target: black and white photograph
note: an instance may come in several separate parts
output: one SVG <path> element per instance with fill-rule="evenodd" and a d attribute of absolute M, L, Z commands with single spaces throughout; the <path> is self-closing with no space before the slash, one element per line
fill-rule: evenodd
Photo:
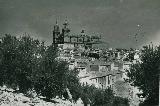
<path fill-rule="evenodd" d="M 160 81 L 159 77 L 160 73 L 160 0 L 0 0 L 0 106 L 159 106 L 160 99 L 159 98 L 159 87 Z"/>

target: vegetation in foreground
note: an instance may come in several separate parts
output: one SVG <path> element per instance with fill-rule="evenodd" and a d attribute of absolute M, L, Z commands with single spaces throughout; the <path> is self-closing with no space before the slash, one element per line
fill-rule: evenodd
<path fill-rule="evenodd" d="M 154 47 L 152 46 L 154 45 L 150 45 L 148 46 L 144 46 L 143 50 L 142 48 L 142 53 L 140 58 L 141 60 L 140 62 L 136 62 L 138 63 L 132 65 L 130 70 L 128 70 L 128 77 L 129 77 L 128 81 L 134 86 L 139 87 L 137 88 L 143 92 L 138 96 L 145 98 L 145 101 L 140 104 L 140 106 L 158 106 L 159 104 L 159 81 L 160 63 L 160 46 Z"/>
<path fill-rule="evenodd" d="M 57 57 L 57 48 L 52 45 L 48 46 L 45 46 L 44 43 L 34 39 L 29 36 L 23 36 L 19 38 L 6 34 L 3 38 L 1 43 L 0 44 L 0 84 L 1 86 L 5 85 L 9 87 L 25 94 L 29 91 L 35 90 L 38 95 L 46 97 L 46 100 L 50 100 L 58 95 L 61 99 L 63 97 L 62 96 L 74 102 L 75 102 L 80 98 L 81 98 L 85 106 L 90 103 L 92 106 L 119 106 L 120 103 L 124 106 L 128 106 L 128 100 L 119 97 L 115 97 L 113 94 L 112 90 L 108 89 L 104 90 L 98 89 L 93 86 L 86 85 L 86 86 L 80 84 L 79 81 L 78 76 L 77 78 L 78 72 L 75 70 L 69 70 L 68 68 L 68 64 L 64 61 L 58 60 Z"/>

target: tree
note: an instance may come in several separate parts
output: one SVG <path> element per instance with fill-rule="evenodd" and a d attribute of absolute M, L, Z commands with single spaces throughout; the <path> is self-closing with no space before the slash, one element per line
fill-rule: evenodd
<path fill-rule="evenodd" d="M 2 86 L 4 84 L 13 88 L 19 87 L 20 92 L 25 92 L 29 89 L 31 89 L 33 88 L 32 81 L 30 77 L 32 73 L 33 73 L 37 66 L 36 66 L 38 62 L 37 61 L 37 54 L 40 54 L 39 50 L 40 46 L 40 42 L 37 40 L 35 40 L 28 36 L 25 36 L 18 38 L 17 37 L 6 34 L 4 38 L 3 36 L 2 42 L 0 47 L 1 53 L 0 74 L 1 82 Z"/>
<path fill-rule="evenodd" d="M 68 88 L 70 92 L 72 96 L 73 97 L 69 99 L 73 99 L 74 103 L 75 102 L 80 98 L 81 86 L 79 81 L 78 74 L 79 73 L 78 70 L 74 69 L 75 70 L 68 70 L 70 69 L 66 70 L 66 72 L 65 76 L 62 77 L 66 77 L 65 78 L 64 82 L 65 80 L 64 86 L 66 87 L 65 90 L 65 92 Z M 68 93 L 69 95 L 69 92 Z"/>
<path fill-rule="evenodd" d="M 3 86 L 3 84 L 11 86 L 13 85 L 17 86 L 18 84 L 18 79 L 16 71 L 17 72 L 16 70 L 18 70 L 17 63 L 18 62 L 17 59 L 18 53 L 17 55 L 18 51 L 18 48 L 17 50 L 19 43 L 19 42 L 17 38 L 8 34 L 6 34 L 5 37 L 2 38 L 1 49 L 0 47 L 1 51 L 1 56 L 2 54 L 1 58 L 0 71 L 0 76 L 2 80 L 1 79 L 2 83 Z"/>
<path fill-rule="evenodd" d="M 22 36 L 24 37 L 20 37 L 18 40 L 19 46 L 18 44 L 17 51 L 16 61 L 17 60 L 16 66 L 17 64 L 17 68 L 16 73 L 17 71 L 18 84 L 20 91 L 25 92 L 29 89 L 32 89 L 33 87 L 32 81 L 31 77 L 30 77 L 35 70 L 37 63 L 37 59 L 39 54 L 40 54 L 39 50 L 40 46 L 40 44 L 39 40 L 35 40 L 29 36 Z"/>
<path fill-rule="evenodd" d="M 81 92 L 81 98 L 84 104 L 84 106 L 88 106 L 86 105 L 89 104 L 92 106 L 112 106 L 113 104 L 114 99 L 114 95 L 111 89 L 110 88 L 104 89 L 106 90 L 97 88 L 93 85 L 89 86 L 91 85 L 82 85 Z"/>
<path fill-rule="evenodd" d="M 74 70 L 69 70 L 68 67 L 68 63 L 64 61 L 59 60 L 57 57 L 58 50 L 56 46 L 51 45 L 47 47 L 44 44 L 44 42 L 38 42 L 40 41 L 34 39 L 29 36 L 23 36 L 19 38 L 6 34 L 4 38 L 3 36 L 2 42 L 0 45 L 0 85 L 6 85 L 12 88 L 16 88 L 18 87 L 20 92 L 26 93 L 29 90 L 35 89 L 38 94 L 45 96 L 48 100 L 56 96 L 60 96 L 61 97 L 65 91 L 70 92 L 70 90 L 73 95 L 75 101 L 78 97 L 75 96 L 77 91 L 75 90 L 79 84 L 79 80 L 77 76 L 78 75 L 78 71 Z"/>
<path fill-rule="evenodd" d="M 75 91 L 76 85 L 80 84 L 79 83 L 79 80 L 77 76 L 79 74 L 75 71 L 77 70 L 69 70 L 68 65 L 68 63 L 64 61 L 58 59 L 57 57 L 58 49 L 54 45 L 50 45 L 46 50 L 40 61 L 39 66 L 35 72 L 36 73 L 32 74 L 32 78 L 34 83 L 34 87 L 37 93 L 41 95 L 46 97 L 49 101 L 52 98 L 57 96 L 62 97 L 62 95 L 66 92 L 71 92 L 71 94 L 74 94 L 74 89 Z"/>
<path fill-rule="evenodd" d="M 160 63 L 160 46 L 156 47 L 150 46 L 146 46 L 142 49 L 142 53 L 140 58 L 141 60 L 141 62 L 137 62 L 137 63 L 132 65 L 130 70 L 126 71 L 128 72 L 129 82 L 134 86 L 136 86 L 140 89 L 138 90 L 142 90 L 143 93 L 140 95 L 142 95 L 146 98 L 144 102 L 143 101 L 144 106 L 151 106 L 158 105 L 159 97 L 159 81 Z"/>

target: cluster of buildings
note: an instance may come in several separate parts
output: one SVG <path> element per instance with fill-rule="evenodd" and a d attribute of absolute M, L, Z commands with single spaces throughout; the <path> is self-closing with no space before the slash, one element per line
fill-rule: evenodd
<path fill-rule="evenodd" d="M 130 98 L 130 99 L 134 98 L 136 92 L 135 90 L 129 83 L 125 82 L 126 77 L 127 79 L 126 70 L 129 70 L 130 66 L 134 63 L 139 60 L 140 51 L 131 49 L 130 50 L 124 49 L 117 49 L 107 48 L 103 49 L 95 48 L 92 46 L 99 44 L 101 44 L 101 36 L 99 35 L 89 35 L 85 34 L 85 31 L 83 30 L 78 34 L 76 35 L 71 33 L 71 32 L 68 26 L 69 25 L 67 21 L 66 20 L 63 27 L 61 30 L 57 22 L 55 26 L 54 25 L 53 36 L 53 44 L 59 48 L 59 59 L 63 59 L 69 63 L 69 69 L 76 69 L 79 71 L 79 75 L 80 82 L 84 85 L 93 85 L 98 88 L 103 89 L 110 88 L 114 91 L 115 95 Z"/>

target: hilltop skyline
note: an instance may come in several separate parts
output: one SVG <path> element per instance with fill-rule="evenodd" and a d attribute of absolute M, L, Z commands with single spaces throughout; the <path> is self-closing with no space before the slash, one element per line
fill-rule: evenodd
<path fill-rule="evenodd" d="M 131 47 L 135 48 L 140 47 L 151 42 L 155 44 L 159 44 L 160 36 L 160 18 L 159 20 L 160 14 L 160 1 L 158 0 L 150 1 L 152 0 L 100 0 L 102 1 L 96 0 L 37 0 L 16 0 L 12 1 L 8 0 L 0 0 L 0 35 L 7 33 L 14 35 L 20 35 L 26 32 L 31 35 L 41 40 L 45 40 L 48 44 L 52 44 L 52 33 L 53 27 L 58 19 L 58 23 L 62 28 L 62 24 L 67 17 L 72 34 L 79 34 L 83 28 L 87 34 L 101 34 L 104 42 L 109 43 L 109 47 L 122 48 L 131 48 Z"/>

